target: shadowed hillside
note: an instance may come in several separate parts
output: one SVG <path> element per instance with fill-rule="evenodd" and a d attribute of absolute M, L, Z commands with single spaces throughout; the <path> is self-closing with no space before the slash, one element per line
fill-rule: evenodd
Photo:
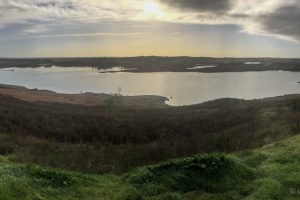
<path fill-rule="evenodd" d="M 92 106 L 38 102 L 28 102 L 5 96 L 0 96 L 0 150 L 1 154 L 13 153 L 13 159 L 22 162 L 31 162 L 43 165 L 78 171 L 93 172 L 109 172 L 118 173 L 130 170 L 136 167 L 168 159 L 189 156 L 197 153 L 214 152 L 232 152 L 259 147 L 265 144 L 296 134 L 300 131 L 300 102 L 298 94 L 281 97 L 249 101 L 234 99 L 221 99 L 197 105 L 180 107 L 146 108 L 125 107 L 110 103 L 106 105 Z"/>

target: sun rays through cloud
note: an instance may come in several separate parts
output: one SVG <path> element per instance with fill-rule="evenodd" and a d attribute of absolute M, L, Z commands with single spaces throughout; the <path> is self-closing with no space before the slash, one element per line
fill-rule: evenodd
<path fill-rule="evenodd" d="M 299 21 L 300 5 L 299 0 L 220 0 L 216 1 L 206 0 L 120 0 L 116 1 L 104 0 L 89 0 L 85 1 L 75 0 L 0 0 L 0 42 L 6 42 L 0 49 L 1 55 L 10 55 L 8 50 L 14 47 L 30 48 L 34 52 L 43 52 L 55 38 L 66 38 L 62 42 L 66 44 L 74 43 L 88 46 L 92 49 L 100 48 L 99 44 L 111 44 L 111 48 L 124 49 L 124 45 L 131 44 L 126 48 L 130 48 L 132 53 L 139 53 L 139 55 L 152 54 L 159 54 L 160 51 L 145 51 L 145 49 L 154 49 L 154 47 L 165 48 L 162 52 L 173 56 L 173 51 L 166 48 L 172 45 L 180 50 L 177 54 L 208 55 L 208 53 L 217 56 L 241 56 L 233 52 L 248 52 L 244 48 L 245 46 L 263 42 L 266 53 L 261 56 L 275 55 L 274 50 L 278 47 L 278 52 L 285 54 L 299 55 L 294 52 L 300 48 L 300 25 Z M 224 51 L 229 53 L 218 53 L 226 45 L 232 45 L 232 49 Z M 252 52 L 260 52 L 260 48 L 252 47 L 250 55 L 259 55 Z M 2 47 L 6 45 L 10 41 L 11 47 L 7 49 Z M 199 48 L 191 47 L 190 44 L 198 44 Z M 93 51 L 100 55 L 104 51 Z M 128 55 L 118 51 L 117 55 Z M 40 41 L 31 42 L 35 39 Z"/>

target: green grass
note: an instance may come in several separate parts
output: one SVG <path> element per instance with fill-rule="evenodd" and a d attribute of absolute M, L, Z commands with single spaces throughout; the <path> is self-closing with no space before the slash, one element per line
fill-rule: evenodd
<path fill-rule="evenodd" d="M 265 146 L 259 149 L 233 154 L 204 154 L 186 158 L 173 160 L 154 165 L 138 168 L 122 175 L 98 174 L 83 174 L 43 168 L 33 165 L 28 165 L 13 163 L 8 155 L 0 157 L 0 200 L 31 200 L 54 199 L 69 200 L 73 199 L 88 200 L 176 200 L 230 200 L 228 199 L 238 200 L 242 199 L 247 200 L 275 200 L 284 199 L 293 200 L 300 199 L 300 164 L 300 136 L 296 136 L 276 143 Z"/>
<path fill-rule="evenodd" d="M 22 200 L 43 199 L 59 199 L 63 200 L 74 199 L 113 199 L 112 197 L 125 190 L 124 186 L 120 178 L 112 175 L 95 176 L 89 175 L 83 175 L 76 173 L 62 172 L 55 170 L 45 169 L 35 166 L 27 166 L 11 163 L 6 160 L 2 160 L 0 171 L 0 199 L 5 200 L 18 199 Z"/>

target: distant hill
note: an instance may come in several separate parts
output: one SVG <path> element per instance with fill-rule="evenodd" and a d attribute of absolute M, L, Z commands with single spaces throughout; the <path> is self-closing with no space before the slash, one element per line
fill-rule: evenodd
<path fill-rule="evenodd" d="M 147 57 L 119 57 L 111 58 L 107 57 L 91 58 L 27 58 L 29 59 L 21 58 L 4 58 L 0 59 L 0 68 L 13 67 L 35 67 L 44 66 L 49 67 L 53 66 L 70 67 L 80 67 L 84 66 L 102 69 L 120 66 L 127 68 L 137 68 L 132 72 L 165 72 L 169 71 L 176 72 L 205 72 L 209 73 L 216 72 L 230 72 L 253 71 L 283 70 L 288 71 L 300 71 L 300 59 L 267 58 L 220 58 L 198 57 L 188 57 L 184 56 L 180 57 L 167 57 L 149 56 Z M 206 66 L 215 66 L 213 67 L 204 67 Z M 190 68 L 197 67 L 194 69 Z"/>

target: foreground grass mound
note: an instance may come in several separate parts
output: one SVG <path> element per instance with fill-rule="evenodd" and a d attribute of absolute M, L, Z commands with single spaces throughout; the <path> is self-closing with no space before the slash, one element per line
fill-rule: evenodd
<path fill-rule="evenodd" d="M 233 157 L 217 154 L 209 154 L 205 155 L 200 155 L 188 158 L 174 160 L 151 166 L 140 168 L 124 175 L 85 175 L 77 173 L 63 172 L 57 170 L 45 169 L 39 167 L 19 165 L 11 162 L 3 157 L 0 166 L 0 199 L 6 200 L 11 199 L 29 200 L 30 199 L 121 199 L 135 200 L 146 199 L 180 199 L 186 194 L 193 191 L 204 192 L 208 191 L 221 194 L 233 190 L 240 185 L 244 184 L 253 179 L 254 172 L 245 165 L 236 161 Z"/>
<path fill-rule="evenodd" d="M 252 151 L 247 152 L 243 152 L 237 155 L 241 160 L 244 163 L 256 170 L 256 179 L 244 187 L 244 191 L 247 198 L 245 199 L 284 199 L 293 200 L 300 199 L 300 136 L 295 136 L 283 141 L 269 145 L 265 146 L 262 148 Z"/>
<path fill-rule="evenodd" d="M 242 163 L 237 162 L 234 158 L 228 156 L 216 154 L 209 154 L 205 155 L 200 155 L 184 159 L 175 160 L 148 167 L 141 168 L 127 175 L 125 179 L 126 181 L 136 187 L 141 192 L 142 196 L 152 197 L 155 199 L 177 199 L 182 195 L 193 191 L 204 192 L 208 191 L 212 193 L 226 194 L 227 192 L 235 189 L 241 185 L 246 183 L 252 180 L 254 176 L 253 170 L 252 170 Z"/>
<path fill-rule="evenodd" d="M 191 200 L 238 200 L 242 199 L 247 200 L 259 200 L 280 199 L 295 200 L 300 198 L 300 135 L 286 140 L 251 151 L 246 151 L 236 154 L 205 154 L 182 159 L 176 159 L 154 165 L 142 167 L 122 175 L 91 175 L 48 169 L 30 165 L 21 165 L 10 161 L 10 157 L 1 157 L 0 162 L 0 199 L 7 200 L 14 199 L 19 200 L 29 200 L 34 199 L 39 200 L 54 199 L 69 200 L 73 199 L 94 200 Z"/>
<path fill-rule="evenodd" d="M 3 157 L 0 164 L 0 200 L 35 200 L 56 199 L 60 200 L 83 199 L 111 199 L 116 196 L 118 192 L 122 192 L 124 187 L 119 177 L 107 175 L 103 176 L 95 176 L 83 175 L 75 173 L 62 172 L 56 170 L 46 169 L 34 166 L 27 166 L 15 164 L 8 161 Z"/>

